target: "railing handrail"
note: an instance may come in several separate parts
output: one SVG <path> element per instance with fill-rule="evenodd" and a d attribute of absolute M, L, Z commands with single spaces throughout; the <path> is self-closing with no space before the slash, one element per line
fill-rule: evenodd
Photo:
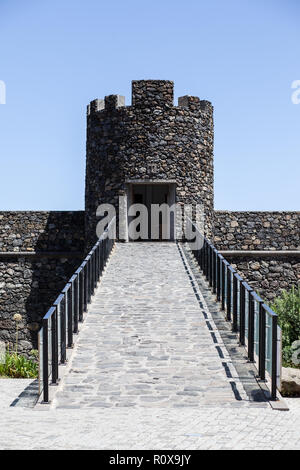
<path fill-rule="evenodd" d="M 242 281 L 242 283 L 247 291 L 250 292 L 254 291 L 254 290 L 246 281 Z"/>
<path fill-rule="evenodd" d="M 55 307 L 53 306 L 49 308 L 49 309 L 43 318 L 44 319 L 50 318 L 55 310 Z"/>
<path fill-rule="evenodd" d="M 265 310 L 270 316 L 274 316 L 278 318 L 278 315 L 266 304 L 262 299 L 262 302 L 264 302 L 263 305 L 263 307 Z"/>
<path fill-rule="evenodd" d="M 38 333 L 39 353 L 39 394 L 43 393 L 43 402 L 49 403 L 49 377 L 52 376 L 52 384 L 56 384 L 59 378 L 59 363 L 64 364 L 66 360 L 66 349 L 73 346 L 73 334 L 78 333 L 78 322 L 83 321 L 83 313 L 87 311 L 87 307 L 90 302 L 98 281 L 105 267 L 106 263 L 115 241 L 115 237 L 109 237 L 109 233 L 111 228 L 115 231 L 116 217 L 113 217 L 97 241 L 68 281 L 42 319 L 42 326 Z"/>
<path fill-rule="evenodd" d="M 243 281 L 243 279 L 237 272 L 234 274 L 238 281 Z"/>
<path fill-rule="evenodd" d="M 62 294 L 59 294 L 55 301 L 53 302 L 53 306 L 55 306 L 59 304 L 63 299 L 64 297 L 64 293 L 60 293 Z"/>
<path fill-rule="evenodd" d="M 72 284 L 67 283 L 63 289 L 62 289 L 61 293 L 65 293 L 64 294 L 70 289 L 71 285 Z"/>
<path fill-rule="evenodd" d="M 196 258 L 205 275 L 209 282 L 210 287 L 217 296 L 217 300 L 221 302 L 221 306 L 222 310 L 226 310 L 226 319 L 233 322 L 233 331 L 239 332 L 240 344 L 244 346 L 247 340 L 248 357 L 251 362 L 258 362 L 259 377 L 265 381 L 265 373 L 269 373 L 271 385 L 271 399 L 276 401 L 276 394 L 277 384 L 278 371 L 281 367 L 280 347 L 277 347 L 278 337 L 281 338 L 281 330 L 278 325 L 278 316 L 264 301 L 255 291 L 237 272 L 233 267 L 198 228 L 196 223 L 187 217 L 188 222 L 192 225 L 203 243 L 202 246 L 190 249 L 196 254 Z M 272 338 L 267 337 L 266 330 L 271 327 Z M 271 365 L 271 369 L 266 370 L 266 364 L 268 361 Z M 270 319 L 271 324 L 267 325 L 266 319 L 266 314 Z M 267 357 L 267 348 L 271 349 L 270 357 Z M 248 307 L 246 310 L 246 293 L 247 291 Z M 258 306 L 258 313 L 255 309 L 255 301 Z M 246 326 L 246 319 L 248 323 Z"/>

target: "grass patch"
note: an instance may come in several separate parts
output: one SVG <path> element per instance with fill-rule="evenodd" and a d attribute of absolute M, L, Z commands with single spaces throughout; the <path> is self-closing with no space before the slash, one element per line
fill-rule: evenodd
<path fill-rule="evenodd" d="M 300 340 L 300 286 L 296 287 L 293 287 L 290 291 L 283 290 L 279 296 L 272 303 L 271 307 L 276 314 L 277 312 L 279 325 L 282 330 L 282 358 L 284 367 L 289 367 L 300 368 L 300 350 L 295 362 L 295 347 L 293 347 L 293 343 Z"/>
<path fill-rule="evenodd" d="M 38 378 L 38 365 L 34 358 L 35 354 L 33 354 L 33 359 L 28 359 L 25 357 L 14 352 L 6 352 L 3 359 L 4 359 L 2 363 L 0 363 L 0 376 L 4 378 Z"/>

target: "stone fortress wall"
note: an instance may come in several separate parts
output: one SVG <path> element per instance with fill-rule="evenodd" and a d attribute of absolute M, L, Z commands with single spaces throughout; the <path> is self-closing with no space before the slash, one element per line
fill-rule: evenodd
<path fill-rule="evenodd" d="M 85 211 L 55 212 L 0 212 L 0 340 L 13 343 L 15 339 L 15 323 L 12 316 L 19 312 L 22 316 L 19 350 L 25 353 L 36 347 L 37 333 L 43 317 L 67 281 L 82 261 L 86 250 L 95 242 L 96 210 L 100 203 L 113 203 L 118 209 L 118 196 L 124 194 L 127 181 L 135 180 L 148 181 L 176 181 L 176 202 L 183 204 L 202 203 L 205 209 L 206 233 L 229 262 L 235 265 L 240 273 L 265 299 L 270 300 L 283 289 L 298 284 L 300 276 L 299 235 L 300 212 L 241 212 L 213 211 L 213 109 L 211 103 L 189 95 L 179 98 L 177 107 L 173 102 L 173 81 L 148 80 L 132 82 L 132 106 L 125 106 L 125 99 L 117 94 L 92 101 L 88 107 L 87 120 L 87 143 Z"/>
<path fill-rule="evenodd" d="M 21 212 L 14 212 L 0 212 L 0 340 L 11 344 L 15 344 L 16 332 L 16 324 L 13 318 L 15 313 L 21 314 L 22 320 L 19 324 L 19 350 L 25 353 L 37 348 L 37 332 L 40 327 L 42 318 L 74 271 L 82 261 L 84 250 L 84 211 L 64 212 L 33 212 L 29 211 Z"/>
<path fill-rule="evenodd" d="M 300 212 L 257 212 L 215 211 L 214 224 L 214 237 L 213 241 L 217 249 L 221 251 L 228 261 L 236 267 L 240 273 L 263 298 L 270 301 L 278 294 L 281 289 L 289 289 L 294 285 L 298 285 L 300 278 Z"/>
<path fill-rule="evenodd" d="M 217 249 L 222 250 L 268 250 L 272 251 L 279 250 L 300 250 L 300 212 L 283 212 L 254 211 L 250 212 L 222 211 L 214 211 L 214 243 Z"/>

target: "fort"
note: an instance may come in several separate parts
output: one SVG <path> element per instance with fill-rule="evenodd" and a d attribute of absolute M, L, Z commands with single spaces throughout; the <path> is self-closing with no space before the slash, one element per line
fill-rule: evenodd
<path fill-rule="evenodd" d="M 20 328 L 20 349 L 24 354 L 37 346 L 37 332 L 40 327 L 42 318 L 96 239 L 97 209 L 100 204 L 114 204 L 117 214 L 122 212 L 124 224 L 121 241 L 131 242 L 127 228 L 130 221 L 130 207 L 135 203 L 141 203 L 149 207 L 153 204 L 199 205 L 203 208 L 205 234 L 257 292 L 268 302 L 282 289 L 287 289 L 299 282 L 300 275 L 299 240 L 299 212 L 253 212 L 219 211 L 214 209 L 213 108 L 210 102 L 191 96 L 180 97 L 175 107 L 173 96 L 173 82 L 165 80 L 139 80 L 132 82 L 132 101 L 130 106 L 126 106 L 124 96 L 113 95 L 91 101 L 87 110 L 87 126 L 85 211 L 50 211 L 0 212 L 0 341 L 14 342 L 15 328 L 13 314 L 20 313 L 23 319 Z M 173 241 L 177 239 L 182 221 L 181 214 L 175 213 L 171 229 Z M 119 208 L 119 197 L 123 202 Z"/>

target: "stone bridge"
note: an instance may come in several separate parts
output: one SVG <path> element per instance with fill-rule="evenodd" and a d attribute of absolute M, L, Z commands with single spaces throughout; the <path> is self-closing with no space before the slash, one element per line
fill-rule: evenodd
<path fill-rule="evenodd" d="M 103 277 L 95 293 L 79 335 L 72 357 L 52 402 L 52 406 L 60 408 L 115 407 L 209 407 L 218 405 L 223 407 L 250 406 L 269 407 L 268 403 L 254 376 L 254 371 L 247 361 L 244 350 L 238 347 L 237 339 L 214 302 L 209 308 L 209 295 L 200 272 L 193 263 L 189 252 L 185 253 L 183 245 L 172 243 L 117 243 Z"/>

